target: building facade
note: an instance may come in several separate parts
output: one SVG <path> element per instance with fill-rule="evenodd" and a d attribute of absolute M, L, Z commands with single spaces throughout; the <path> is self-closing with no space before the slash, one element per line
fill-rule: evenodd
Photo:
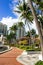
<path fill-rule="evenodd" d="M 25 26 L 21 27 L 22 28 L 18 27 L 18 30 L 16 32 L 16 39 L 19 39 L 25 36 L 26 32 L 25 31 Z"/>
<path fill-rule="evenodd" d="M 7 25 L 4 24 L 0 22 L 0 37 L 1 35 L 6 36 L 7 34 Z"/>

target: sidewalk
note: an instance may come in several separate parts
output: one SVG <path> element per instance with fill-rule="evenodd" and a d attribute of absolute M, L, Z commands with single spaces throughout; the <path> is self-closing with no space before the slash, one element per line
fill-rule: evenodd
<path fill-rule="evenodd" d="M 39 61 L 39 54 L 42 52 L 38 53 L 40 52 L 31 51 L 27 54 L 26 50 L 25 52 L 24 50 L 23 53 L 17 57 L 17 61 L 23 64 L 24 65 L 35 65 L 36 62 Z"/>
<path fill-rule="evenodd" d="M 0 55 L 0 65 L 23 65 L 16 60 L 17 56 L 19 56 L 23 51 L 15 47 L 15 48 L 12 49 L 12 50 Z"/>

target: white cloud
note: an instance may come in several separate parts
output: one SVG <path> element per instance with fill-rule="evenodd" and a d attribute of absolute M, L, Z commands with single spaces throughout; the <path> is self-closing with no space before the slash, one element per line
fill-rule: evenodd
<path fill-rule="evenodd" d="M 18 18 L 16 19 L 11 18 L 13 17 L 8 17 L 4 18 L 4 16 L 0 22 L 2 22 L 2 23 L 7 25 L 7 26 L 9 30 L 9 26 L 10 28 L 13 24 L 18 22 Z"/>
<path fill-rule="evenodd" d="M 4 16 L 0 22 L 7 25 L 8 29 L 15 23 L 17 23 L 19 21 L 20 23 L 20 19 L 19 18 L 15 19 L 11 17 L 8 17 L 4 18 Z M 31 30 L 33 27 L 36 31 L 38 33 L 35 22 L 33 21 L 34 23 L 30 26 Z M 29 29 L 27 25 L 25 27 L 26 32 L 27 31 L 29 30 Z M 24 23 L 24 20 L 23 21 Z"/>

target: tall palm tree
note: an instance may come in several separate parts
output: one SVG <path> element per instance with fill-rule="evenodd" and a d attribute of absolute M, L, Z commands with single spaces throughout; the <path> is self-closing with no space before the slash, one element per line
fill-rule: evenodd
<path fill-rule="evenodd" d="M 18 9 L 21 9 L 19 12 L 20 13 L 22 11 L 24 12 L 22 12 L 22 16 L 28 18 L 29 18 L 29 15 L 28 17 L 26 13 L 28 13 L 26 12 L 30 11 L 30 8 L 32 13 L 35 20 L 35 21 L 38 31 L 40 38 L 41 44 L 42 56 L 42 60 L 43 58 L 43 38 L 41 28 L 40 23 L 39 23 L 37 15 L 35 9 L 33 5 L 33 1 L 38 5 L 39 5 L 39 7 L 43 12 L 43 0 L 32 0 L 28 0 L 29 6 L 28 4 L 29 8 L 29 9 L 28 11 L 25 6 L 25 9 L 23 10 L 23 6 L 22 8 L 21 7 Z M 27 11 L 24 11 L 26 9 Z M 26 16 L 24 15 L 26 14 Z M 24 13 L 24 14 L 23 15 L 23 13 Z M 30 19 L 31 19 L 32 18 L 30 18 Z"/>
<path fill-rule="evenodd" d="M 32 22 L 33 18 L 30 8 L 28 7 L 26 2 L 24 1 L 26 0 L 23 0 L 23 2 L 19 4 L 16 8 L 17 8 L 17 10 L 13 10 L 16 12 L 22 15 L 19 16 L 23 19 L 28 20 L 30 20 L 27 22 Z"/>
<path fill-rule="evenodd" d="M 19 37 L 21 37 L 21 33 L 22 35 L 21 30 L 22 29 L 24 24 L 22 23 L 24 22 L 18 22 L 18 27 L 20 30 Z"/>
<path fill-rule="evenodd" d="M 25 23 L 28 24 L 29 30 L 30 31 L 30 27 L 29 24 L 32 23 L 33 18 L 30 8 L 28 7 L 26 2 L 24 1 L 26 0 L 23 0 L 22 4 L 19 4 L 17 7 L 18 10 L 15 10 L 15 12 L 22 14 L 20 15 L 21 19 L 25 19 Z M 31 38 L 32 37 L 30 32 L 30 37 Z M 32 42 L 31 41 L 31 43 L 32 43 Z"/>
<path fill-rule="evenodd" d="M 37 15 L 32 3 L 32 0 L 28 0 L 29 5 L 30 3 L 30 8 L 32 12 L 33 16 L 35 20 L 35 21 L 38 31 L 40 38 L 41 44 L 42 56 L 42 61 L 43 59 L 43 38 L 41 29 L 40 24 L 38 20 Z M 39 3 L 39 2 L 42 3 L 38 0 L 37 1 L 38 3 L 42 10 L 43 8 L 42 9 L 43 5 L 41 7 Z M 36 3 L 37 2 L 35 2 L 35 3 Z M 35 0 L 34 0 L 34 1 L 35 1 Z"/>

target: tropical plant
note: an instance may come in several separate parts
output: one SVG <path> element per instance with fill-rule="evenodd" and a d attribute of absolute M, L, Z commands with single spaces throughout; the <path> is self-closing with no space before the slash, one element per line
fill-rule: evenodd
<path fill-rule="evenodd" d="M 31 31 L 31 32 L 34 37 L 36 33 L 36 32 L 33 28 Z"/>
<path fill-rule="evenodd" d="M 21 16 L 23 16 L 23 18 L 25 18 L 26 20 L 29 19 L 30 20 L 30 19 L 32 20 L 34 18 L 38 30 L 39 36 L 40 37 L 40 42 L 41 42 L 42 58 L 43 59 L 43 35 L 42 34 L 41 26 L 39 20 L 38 20 L 38 17 L 37 17 L 39 14 L 37 14 L 37 12 L 36 12 L 36 8 L 34 7 L 33 3 L 36 4 L 38 6 L 38 11 L 40 9 L 43 12 L 43 0 L 27 0 L 28 1 L 28 4 L 25 6 L 23 4 L 22 9 L 21 6 L 17 8 L 19 8 L 19 14 L 22 11 L 22 15 Z M 29 14 L 27 15 L 27 13 Z M 32 17 L 32 15 L 34 16 Z M 25 9 L 23 10 L 23 9 Z M 23 0 L 24 1 L 24 0 Z M 24 8 L 23 7 L 24 7 Z M 28 8 L 27 8 L 28 7 Z M 21 10 L 20 9 L 21 9 Z M 26 14 L 26 15 L 25 15 Z"/>
<path fill-rule="evenodd" d="M 34 6 L 33 7 L 33 1 L 34 1 L 34 3 L 37 3 L 35 4 L 40 6 L 38 8 L 41 10 L 43 10 L 43 4 L 42 6 L 43 1 L 42 0 L 32 0 L 28 0 L 28 2 L 30 6 L 29 6 L 31 10 L 36 24 L 38 31 L 40 38 L 41 44 L 42 56 L 42 60 L 43 58 L 43 38 L 41 28 L 40 24 L 38 20 L 38 19 Z"/>
<path fill-rule="evenodd" d="M 30 32 L 28 31 L 26 36 L 30 37 Z"/>
<path fill-rule="evenodd" d="M 12 32 L 10 32 L 10 34 L 6 36 L 8 44 L 9 43 L 11 43 L 11 40 L 16 37 L 13 37 L 16 35 Z"/>
<path fill-rule="evenodd" d="M 15 37 L 16 37 L 16 33 L 17 29 L 18 29 L 16 24 L 14 24 L 11 28 L 10 26 L 10 30 L 14 32 L 15 33 Z"/>
<path fill-rule="evenodd" d="M 22 1 L 24 2 L 20 3 L 19 1 L 19 5 L 15 8 L 17 8 L 17 10 L 13 10 L 16 12 L 22 15 L 19 16 L 23 19 L 28 20 L 30 20 L 27 22 L 32 22 L 33 18 L 31 15 L 32 14 L 30 8 L 28 7 L 26 2 L 25 1 L 25 0 Z M 28 15 L 27 16 L 27 14 L 28 14 Z"/>
<path fill-rule="evenodd" d="M 41 61 L 39 61 L 36 63 L 34 64 L 37 65 L 43 65 L 43 61 L 39 60 Z"/>
<path fill-rule="evenodd" d="M 15 10 L 15 12 L 22 14 L 20 15 L 21 19 L 25 19 L 25 24 L 27 24 L 29 28 L 29 32 L 30 31 L 30 27 L 29 24 L 31 24 L 33 19 L 33 18 L 30 8 L 28 7 L 26 2 L 25 1 L 26 0 L 23 0 L 23 2 L 18 5 L 17 8 L 19 10 Z M 30 38 L 32 41 L 31 36 L 32 38 L 31 31 L 30 33 Z M 31 43 L 32 43 L 32 42 L 31 41 Z"/>

